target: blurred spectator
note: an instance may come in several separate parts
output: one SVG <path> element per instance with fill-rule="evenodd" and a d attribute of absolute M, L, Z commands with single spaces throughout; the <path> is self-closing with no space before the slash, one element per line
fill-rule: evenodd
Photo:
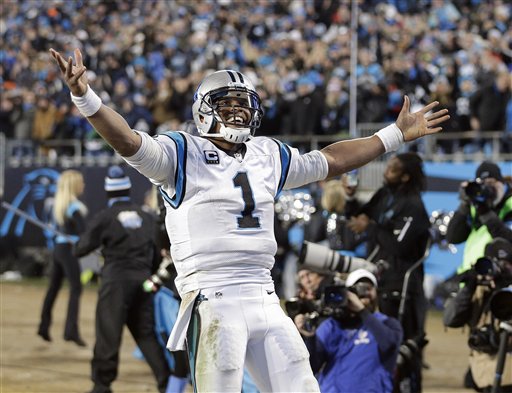
<path fill-rule="evenodd" d="M 121 110 L 124 101 L 142 94 L 141 106 L 150 112 L 152 119 L 138 107 L 135 123 L 141 119 L 157 128 L 171 120 L 180 125 L 191 118 L 187 106 L 198 83 L 208 70 L 228 67 L 261 76 L 261 81 L 253 81 L 262 93 L 266 113 L 261 130 L 267 135 L 282 133 L 305 135 L 312 133 L 334 134 L 348 129 L 348 82 L 350 70 L 350 7 L 340 1 L 241 2 L 189 2 L 183 1 L 138 3 L 137 9 L 122 0 L 114 0 L 104 3 L 88 0 L 76 2 L 20 0 L 0 9 L 2 46 L 0 50 L 0 83 L 3 91 L 28 89 L 38 96 L 44 95 L 49 101 L 48 107 L 61 107 L 69 92 L 56 75 L 58 70 L 47 70 L 50 46 L 68 54 L 77 46 L 83 51 L 91 85 L 114 103 L 116 110 Z M 404 94 L 414 94 L 417 102 L 426 102 L 431 95 L 443 95 L 441 83 L 448 79 L 450 102 L 457 106 L 457 116 L 452 116 L 451 127 L 457 131 L 468 131 L 469 100 L 474 91 L 484 88 L 492 75 L 502 68 L 512 68 L 512 5 L 499 0 L 495 3 L 435 0 L 431 2 L 365 0 L 359 3 L 361 9 L 358 32 L 359 62 L 357 70 L 359 103 L 358 122 L 391 120 L 395 118 Z M 3 133 L 13 138 L 15 123 L 24 122 L 18 111 L 2 94 L 0 113 Z M 56 136 L 46 125 L 33 136 L 38 142 L 63 136 L 60 128 Z M 455 145 L 444 150 L 457 150 L 460 146 Z M 480 120 L 482 130 L 490 129 Z M 89 141 L 90 135 L 86 130 L 85 139 Z M 18 112 L 9 121 L 11 112 Z M 59 116 L 69 116 L 69 110 Z"/>
<path fill-rule="evenodd" d="M 13 90 L 11 97 L 14 107 L 10 114 L 10 122 L 14 125 L 13 136 L 14 139 L 21 142 L 30 140 L 31 139 L 34 123 L 34 119 L 36 111 L 35 102 L 36 98 L 34 93 L 27 90 L 14 92 Z M 21 145 L 15 147 L 14 155 L 18 157 L 28 155 L 33 152 L 31 146 Z"/>
<path fill-rule="evenodd" d="M 54 134 L 53 134 L 56 123 L 57 111 L 57 107 L 49 99 L 46 95 L 39 95 L 36 100 L 36 108 L 32 130 L 32 138 L 36 143 L 39 154 L 48 155 L 50 148 L 44 144 L 44 143 L 52 138 Z"/>
<path fill-rule="evenodd" d="M 345 209 L 344 213 L 346 218 L 349 219 L 354 216 L 358 213 L 363 204 L 359 198 L 357 193 L 359 185 L 359 179 L 357 170 L 353 170 L 343 175 L 341 179 L 343 187 L 345 192 L 346 200 Z"/>
<path fill-rule="evenodd" d="M 283 124 L 283 133 L 287 134 L 302 135 L 310 135 L 315 133 L 321 129 L 321 117 L 323 105 L 323 98 L 320 90 L 316 88 L 315 84 L 311 77 L 307 76 L 301 76 L 296 82 L 296 97 L 288 103 L 290 108 L 286 123 Z"/>
<path fill-rule="evenodd" d="M 325 134 L 336 134 L 343 130 L 347 130 L 349 127 L 349 95 L 344 86 L 344 81 L 340 78 L 334 76 L 329 82 L 327 86 L 321 122 L 322 126 L 322 132 Z"/>
<path fill-rule="evenodd" d="M 503 151 L 506 153 L 512 153 L 512 94 L 510 94 L 506 109 L 506 122 L 505 131 L 502 142 L 503 142 Z M 512 91 L 512 79 L 511 77 L 510 82 L 509 90 Z"/>
<path fill-rule="evenodd" d="M 493 83 L 488 86 L 482 87 L 473 94 L 470 100 L 471 122 L 471 129 L 478 131 L 504 131 L 506 123 L 506 108 L 510 95 L 510 80 L 512 76 L 509 70 L 503 70 L 497 74 Z M 484 139 L 480 141 L 480 147 L 489 142 Z"/>

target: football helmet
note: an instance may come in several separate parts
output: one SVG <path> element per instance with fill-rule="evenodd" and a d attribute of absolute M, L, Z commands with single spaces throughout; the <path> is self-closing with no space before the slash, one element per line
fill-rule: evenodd
<path fill-rule="evenodd" d="M 260 125 L 263 114 L 260 98 L 250 80 L 240 72 L 231 70 L 221 70 L 206 76 L 196 90 L 192 110 L 194 121 L 201 136 L 210 138 L 221 137 L 230 143 L 242 143 L 252 136 Z M 220 124 L 219 131 L 215 132 L 216 123 Z"/>

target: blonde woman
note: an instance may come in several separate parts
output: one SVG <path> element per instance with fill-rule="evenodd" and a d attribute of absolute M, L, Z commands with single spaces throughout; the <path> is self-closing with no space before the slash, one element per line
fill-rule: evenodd
<path fill-rule="evenodd" d="M 49 280 L 49 285 L 43 305 L 38 333 L 45 341 L 52 341 L 49 332 L 52 319 L 52 309 L 59 291 L 62 285 L 64 278 L 68 278 L 70 290 L 64 333 L 64 340 L 73 342 L 79 346 L 86 346 L 79 333 L 78 325 L 79 303 L 82 287 L 80 279 L 80 268 L 78 259 L 73 255 L 73 245 L 85 228 L 85 218 L 87 210 L 84 204 L 78 199 L 84 190 L 84 180 L 82 174 L 75 170 L 65 170 L 60 176 L 57 185 L 57 189 L 54 200 L 53 216 L 57 229 L 68 236 L 56 235 L 53 257 L 53 265 Z"/>

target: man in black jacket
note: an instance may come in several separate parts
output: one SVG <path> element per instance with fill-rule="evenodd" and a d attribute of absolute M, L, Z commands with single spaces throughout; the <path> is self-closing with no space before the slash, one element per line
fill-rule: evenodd
<path fill-rule="evenodd" d="M 118 165 L 109 168 L 108 175 L 105 179 L 105 187 L 108 197 L 108 208 L 97 214 L 89 224 L 76 246 L 76 255 L 83 256 L 100 247 L 104 258 L 96 314 L 96 340 L 92 362 L 92 377 L 94 387 L 91 393 L 112 393 L 110 386 L 117 376 L 119 357 L 119 352 L 125 323 L 157 379 L 158 389 L 161 393 L 165 391 L 170 374 L 170 370 L 165 358 L 163 350 L 157 340 L 154 329 L 153 295 L 143 291 L 143 283 L 156 269 L 154 256 L 155 248 L 155 222 L 152 216 L 130 200 L 129 194 L 132 182 Z"/>
<path fill-rule="evenodd" d="M 423 256 L 428 245 L 430 221 L 420 194 L 425 185 L 425 177 L 421 158 L 416 153 L 402 153 L 390 159 L 384 173 L 384 184 L 361 210 L 362 214 L 352 218 L 348 225 L 356 233 L 367 233 L 369 253 L 367 259 L 371 261 L 385 260 L 390 267 L 382 272 L 379 281 L 379 308 L 382 313 L 400 319 L 404 330 L 404 340 L 417 339 L 423 336 L 427 304 L 423 290 L 423 280 L 424 274 L 422 265 L 413 271 L 410 277 L 403 315 L 399 315 L 402 288 L 406 271 Z M 411 378 L 411 392 L 421 392 L 421 371 L 419 367 Z"/>

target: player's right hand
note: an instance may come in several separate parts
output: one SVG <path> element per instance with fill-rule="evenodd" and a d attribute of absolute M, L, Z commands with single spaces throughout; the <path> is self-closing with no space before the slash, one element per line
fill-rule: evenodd
<path fill-rule="evenodd" d="M 74 53 L 75 55 L 75 64 L 73 64 L 73 60 L 71 56 L 66 61 L 61 54 L 53 49 L 50 49 L 50 53 L 57 63 L 60 69 L 65 82 L 74 96 L 83 96 L 86 92 L 88 83 L 86 73 L 86 68 L 83 64 L 82 54 L 79 49 L 75 49 Z"/>

